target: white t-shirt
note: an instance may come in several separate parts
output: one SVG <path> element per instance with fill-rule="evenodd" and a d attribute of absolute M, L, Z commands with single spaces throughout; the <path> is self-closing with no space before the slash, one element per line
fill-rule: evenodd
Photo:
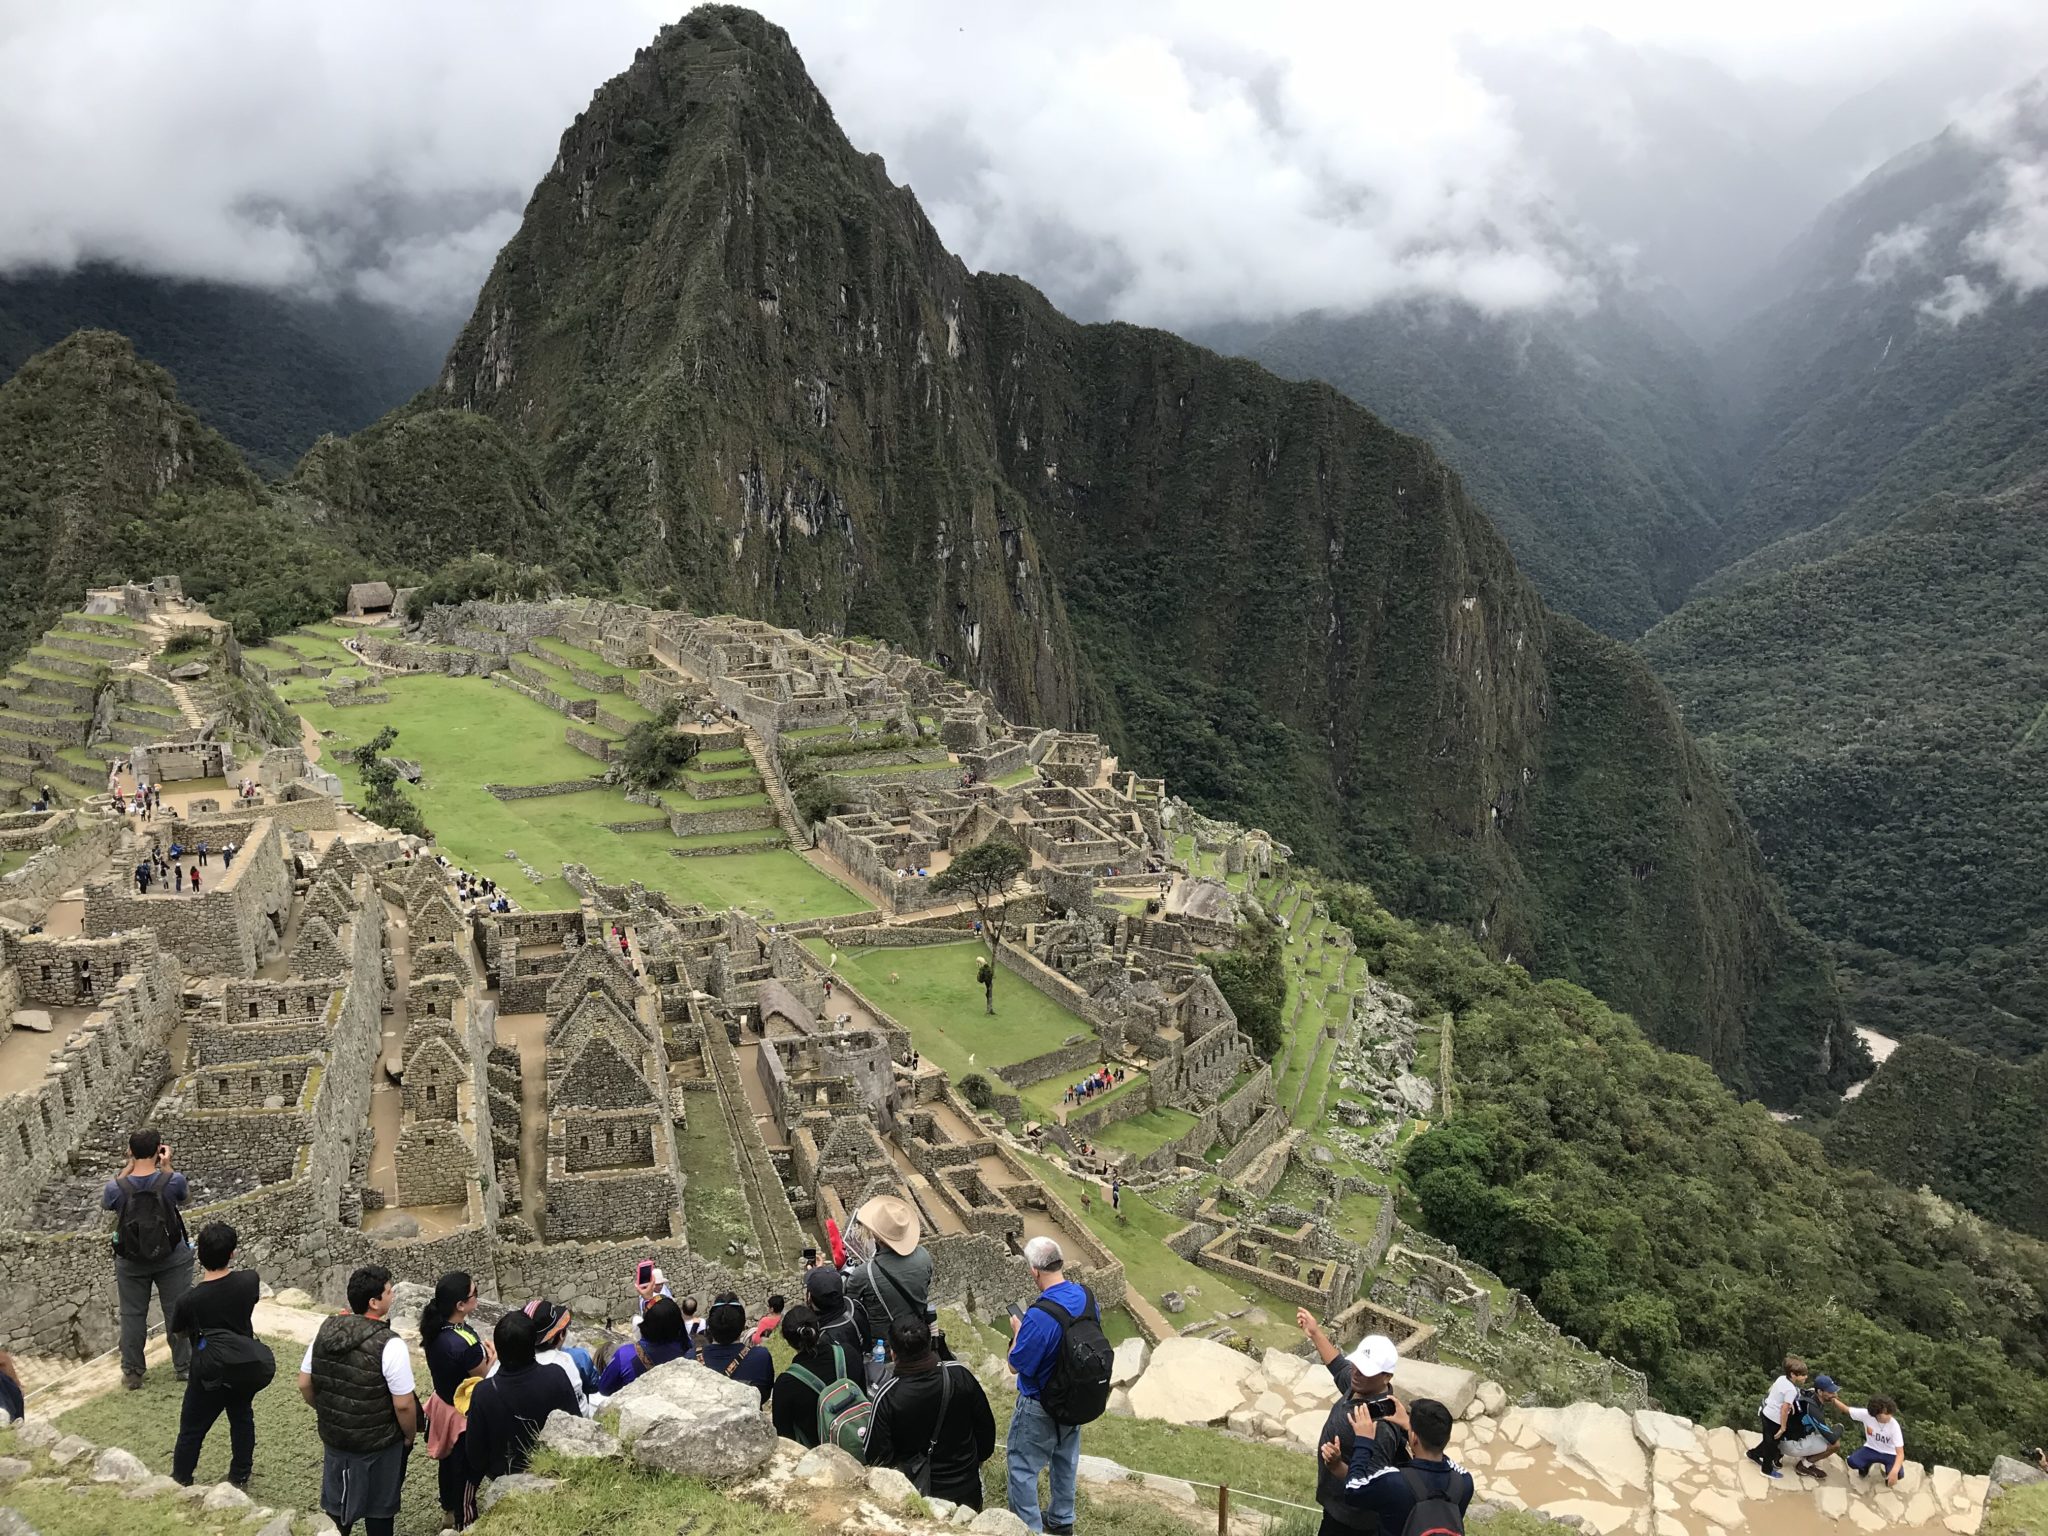
<path fill-rule="evenodd" d="M 540 1364 L 551 1364 L 559 1368 L 566 1376 L 573 1390 L 579 1416 L 590 1417 L 592 1412 L 587 1400 L 580 1372 L 576 1363 L 564 1350 L 557 1348 L 536 1352 L 536 1362 Z"/>
<path fill-rule="evenodd" d="M 394 1335 L 382 1348 L 380 1364 L 390 1396 L 401 1397 L 415 1392 L 415 1380 L 408 1351 L 403 1340 Z M 310 1373 L 313 1365 L 313 1345 L 309 1343 L 299 1368 L 302 1373 Z"/>
<path fill-rule="evenodd" d="M 1895 1413 L 1888 1423 L 1880 1421 L 1865 1409 L 1852 1407 L 1847 1410 L 1851 1418 L 1863 1427 L 1866 1447 L 1892 1458 L 1905 1450 L 1902 1424 Z"/>
<path fill-rule="evenodd" d="M 1780 1423 L 1781 1414 L 1788 1404 L 1796 1404 L 1799 1388 L 1786 1376 L 1782 1375 L 1773 1382 L 1761 1406 L 1761 1417 L 1773 1425 Z"/>

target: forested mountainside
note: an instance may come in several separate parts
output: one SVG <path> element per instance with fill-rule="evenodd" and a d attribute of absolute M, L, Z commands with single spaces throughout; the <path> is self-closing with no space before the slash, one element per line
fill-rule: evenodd
<path fill-rule="evenodd" d="M 445 365 L 434 403 L 488 415 L 533 461 L 551 508 L 550 541 L 584 578 L 792 624 L 885 636 L 944 659 L 1019 715 L 1099 727 L 1133 767 L 1164 772 L 1205 806 L 1268 825 L 1306 853 L 1364 877 L 1402 909 L 1470 924 L 1498 952 L 1583 981 L 1636 1011 L 1657 1039 L 1700 1052 L 1735 1082 L 1784 1102 L 1852 1074 L 1854 1047 L 1821 949 L 1787 920 L 1747 830 L 1646 670 L 1623 649 L 1545 611 L 1492 527 L 1434 453 L 1320 385 L 1293 384 L 1154 330 L 1074 324 L 1020 281 L 972 275 L 944 250 L 913 196 L 848 144 L 784 34 L 749 12 L 706 7 L 666 30 L 572 124 Z M 422 537 L 402 499 L 361 496 L 347 524 L 365 547 L 413 551 Z M 446 531 L 454 543 L 532 558 L 494 491 Z"/>
<path fill-rule="evenodd" d="M 1730 415 L 1730 450 L 1742 476 L 1713 564 L 1728 567 L 1709 586 L 1723 591 L 1751 575 L 1836 552 L 1935 494 L 1994 490 L 2048 468 L 2048 293 L 2026 268 L 2027 167 L 2048 152 L 2048 80 L 2038 80 L 1992 109 L 1893 159 L 1828 208 L 1759 285 L 1757 311 L 1719 351 L 1715 360 Z"/>
<path fill-rule="evenodd" d="M 1559 308 L 1528 315 L 1490 316 L 1451 302 L 1388 303 L 1358 315 L 1305 314 L 1274 325 L 1219 325 L 1198 337 L 1257 361 L 1286 377 L 1326 380 L 1391 424 L 1426 438 L 1460 475 L 1548 603 L 1611 635 L 1632 640 L 1683 601 L 1719 540 L 1716 521 L 1729 495 L 1717 406 L 1705 355 L 1651 305 L 1612 282 L 1584 313 Z"/>
<path fill-rule="evenodd" d="M 1847 1102 L 1824 1133 L 1830 1154 L 1841 1162 L 1864 1165 L 1907 1187 L 1926 1186 L 2005 1225 L 2038 1236 L 2048 1235 L 2048 1188 L 2041 1175 L 2048 1162 L 2048 1054 L 2018 1066 L 1932 1036 L 1905 1039 L 1859 1096 Z"/>
<path fill-rule="evenodd" d="M 322 432 L 353 432 L 406 401 L 432 381 L 454 328 L 441 322 L 410 318 L 387 307 L 344 296 L 318 299 L 238 285 L 147 276 L 104 265 L 88 265 L 64 274 L 28 272 L 0 277 L 0 381 L 13 374 L 27 359 L 80 329 L 106 329 L 127 336 L 141 356 L 169 370 L 197 417 L 242 451 L 257 470 L 269 477 L 285 473 Z"/>
<path fill-rule="evenodd" d="M 1728 595 L 1698 600 L 1650 633 L 1643 648 L 1696 730 L 1712 744 L 1798 917 L 1837 948 L 1855 1021 L 1895 1037 L 1927 1032 L 2018 1060 L 2048 1048 L 2048 623 L 2048 477 L 1993 497 L 1939 498 L 1837 556 L 1750 581 Z"/>
<path fill-rule="evenodd" d="M 61 612 L 78 604 L 87 586 L 178 573 L 188 594 L 211 602 L 246 641 L 333 611 L 347 580 L 362 579 L 363 559 L 266 490 L 232 447 L 180 401 L 166 371 L 139 358 L 124 337 L 86 330 L 30 359 L 0 387 L 0 588 L 0 666 L 33 643 Z"/>

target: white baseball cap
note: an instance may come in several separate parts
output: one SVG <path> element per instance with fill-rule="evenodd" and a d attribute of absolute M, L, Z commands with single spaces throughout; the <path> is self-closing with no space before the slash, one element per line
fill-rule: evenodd
<path fill-rule="evenodd" d="M 1358 1346 L 1347 1358 L 1359 1373 L 1367 1377 L 1390 1374 L 1396 1369 L 1399 1359 L 1398 1352 L 1390 1337 L 1378 1334 L 1371 1334 L 1364 1337 Z"/>

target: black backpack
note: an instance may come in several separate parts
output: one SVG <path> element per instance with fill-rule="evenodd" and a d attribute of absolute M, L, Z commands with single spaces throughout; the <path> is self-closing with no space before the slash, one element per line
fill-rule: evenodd
<path fill-rule="evenodd" d="M 275 1357 L 269 1346 L 260 1339 L 226 1329 L 207 1328 L 196 1341 L 190 1369 L 201 1385 L 216 1390 L 253 1394 L 266 1388 L 275 1377 Z"/>
<path fill-rule="evenodd" d="M 155 1264 L 169 1258 L 180 1242 L 179 1223 L 167 1197 L 168 1178 L 157 1174 L 140 1181 L 123 1174 L 115 1181 L 123 1196 L 117 1218 L 116 1249 L 119 1256 L 132 1262 Z"/>
<path fill-rule="evenodd" d="M 1442 1486 L 1434 1486 L 1412 1467 L 1398 1468 L 1415 1502 L 1402 1529 L 1402 1536 L 1463 1536 L 1465 1529 L 1463 1513 Z"/>
<path fill-rule="evenodd" d="M 1075 1427 L 1098 1419 L 1106 1410 L 1110 1394 L 1114 1351 L 1103 1331 L 1095 1298 L 1084 1286 L 1084 1313 L 1073 1318 L 1060 1306 L 1042 1295 L 1031 1306 L 1053 1319 L 1060 1326 L 1061 1338 L 1052 1368 L 1039 1393 L 1039 1403 L 1056 1424 Z"/>

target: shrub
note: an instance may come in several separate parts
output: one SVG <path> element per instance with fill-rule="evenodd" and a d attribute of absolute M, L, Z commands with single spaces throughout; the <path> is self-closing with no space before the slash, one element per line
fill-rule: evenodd
<path fill-rule="evenodd" d="M 681 711 L 680 699 L 668 699 L 654 719 L 635 724 L 622 739 L 616 758 L 625 780 L 636 789 L 649 790 L 664 788 L 698 756 L 702 741 L 697 735 L 679 732 L 674 728 Z"/>
<path fill-rule="evenodd" d="M 993 1108 L 996 1096 L 995 1089 L 983 1074 L 977 1072 L 968 1074 L 961 1079 L 959 1086 L 962 1096 L 973 1108 L 984 1111 Z"/>

